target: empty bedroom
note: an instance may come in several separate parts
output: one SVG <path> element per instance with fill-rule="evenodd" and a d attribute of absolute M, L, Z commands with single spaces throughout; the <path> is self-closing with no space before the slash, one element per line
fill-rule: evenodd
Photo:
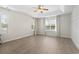
<path fill-rule="evenodd" d="M 78 21 L 79 15 L 79 5 L 0 5 L 0 54 L 78 54 L 79 52 L 79 19 Z"/>

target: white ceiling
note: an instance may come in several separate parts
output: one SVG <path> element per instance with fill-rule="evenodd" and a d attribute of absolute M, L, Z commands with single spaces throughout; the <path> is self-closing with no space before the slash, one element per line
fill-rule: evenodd
<path fill-rule="evenodd" d="M 46 17 L 50 16 L 59 15 L 65 13 L 67 13 L 68 11 L 68 13 L 72 11 L 72 6 L 70 5 L 71 6 L 66 5 L 68 6 L 60 5 L 45 5 L 43 6 L 49 10 L 47 11 L 46 11 L 43 13 L 38 12 L 34 12 L 34 11 L 37 7 L 37 5 L 10 5 L 6 6 L 2 6 L 6 8 L 7 6 L 8 8 L 9 9 L 21 12 L 29 14 L 30 16 L 39 18 L 42 17 Z"/>

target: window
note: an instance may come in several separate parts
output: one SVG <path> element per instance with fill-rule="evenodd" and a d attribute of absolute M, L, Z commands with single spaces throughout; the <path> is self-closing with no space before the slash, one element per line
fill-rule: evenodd
<path fill-rule="evenodd" d="M 32 26 L 32 31 L 34 31 L 35 27 L 35 21 L 34 19 L 32 24 L 31 28 Z"/>
<path fill-rule="evenodd" d="M 45 22 L 45 30 L 48 31 L 56 31 L 56 19 L 46 19 Z"/>
<path fill-rule="evenodd" d="M 1 22 L 1 26 L 3 30 L 7 30 L 7 25 L 8 27 L 6 20 L 7 19 L 6 15 L 1 15 L 1 19 L 0 17 Z"/>

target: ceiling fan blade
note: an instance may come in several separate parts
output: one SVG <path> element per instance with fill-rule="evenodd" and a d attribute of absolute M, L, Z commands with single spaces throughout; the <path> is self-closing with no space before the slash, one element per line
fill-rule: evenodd
<path fill-rule="evenodd" d="M 42 9 L 45 10 L 49 10 L 47 9 Z"/>
<path fill-rule="evenodd" d="M 41 9 L 41 5 L 38 5 L 38 9 Z"/>

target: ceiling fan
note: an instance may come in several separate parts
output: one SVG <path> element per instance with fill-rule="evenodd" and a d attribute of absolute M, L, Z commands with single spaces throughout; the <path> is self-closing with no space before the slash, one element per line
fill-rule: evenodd
<path fill-rule="evenodd" d="M 35 8 L 34 12 L 38 12 L 43 13 L 44 11 L 48 11 L 48 9 L 43 6 L 45 5 L 38 5 L 36 9 Z"/>

